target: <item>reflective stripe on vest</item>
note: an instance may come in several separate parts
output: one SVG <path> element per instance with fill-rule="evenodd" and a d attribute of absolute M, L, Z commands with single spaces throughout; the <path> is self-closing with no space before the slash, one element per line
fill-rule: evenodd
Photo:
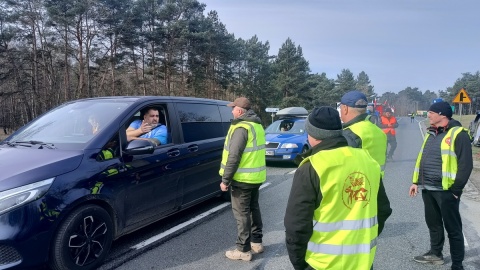
<path fill-rule="evenodd" d="M 329 232 L 339 230 L 356 230 L 370 228 L 378 224 L 377 217 L 373 217 L 359 220 L 343 220 L 338 222 L 328 223 L 317 222 L 315 219 L 313 222 L 313 229 L 317 232 Z"/>
<path fill-rule="evenodd" d="M 248 133 L 248 140 L 245 149 L 242 154 L 238 168 L 233 176 L 233 180 L 240 182 L 255 184 L 262 184 L 266 179 L 265 148 L 265 133 L 262 126 L 256 123 L 246 121 L 242 121 L 236 124 L 231 125 L 227 135 L 225 141 L 221 164 L 219 174 L 223 176 L 231 145 L 231 138 L 236 128 L 245 128 Z"/>
<path fill-rule="evenodd" d="M 380 167 L 367 151 L 363 149 L 348 147 L 342 147 L 334 149 L 321 151 L 303 160 L 300 166 L 309 161 L 320 179 L 320 190 L 323 196 L 319 207 L 314 211 L 313 220 L 313 231 L 309 241 L 305 259 L 309 265 L 316 269 L 369 269 L 373 263 L 376 250 L 376 240 L 378 233 L 377 208 L 377 198 L 380 181 Z"/>
<path fill-rule="evenodd" d="M 308 243 L 308 250 L 318 253 L 333 255 L 348 255 L 364 253 L 370 253 L 377 243 L 377 239 L 373 239 L 369 244 L 345 245 L 340 245 L 342 246 L 337 245 L 327 244 L 315 244 L 311 242 Z M 359 267 L 358 269 L 363 269 Z M 363 268 L 366 269 L 368 268 Z"/>
<path fill-rule="evenodd" d="M 443 190 L 448 190 L 453 184 L 455 180 L 458 169 L 458 162 L 454 147 L 455 142 L 456 138 L 460 132 L 465 131 L 470 137 L 469 131 L 462 127 L 456 127 L 449 129 L 447 133 L 442 140 L 441 145 L 442 172 L 442 186 Z M 420 164 L 426 142 L 431 135 L 427 133 L 418 156 L 412 178 L 412 183 L 418 183 L 420 170 Z"/>
<path fill-rule="evenodd" d="M 366 149 L 373 159 L 377 161 L 381 168 L 382 176 L 384 176 L 387 148 L 387 138 L 385 133 L 379 128 L 374 124 L 368 121 L 360 121 L 348 127 L 354 134 L 361 138 L 362 142 L 362 149 Z"/>

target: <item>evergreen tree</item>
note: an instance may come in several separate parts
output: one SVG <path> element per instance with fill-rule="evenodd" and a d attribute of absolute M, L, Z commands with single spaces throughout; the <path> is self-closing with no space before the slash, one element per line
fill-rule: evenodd
<path fill-rule="evenodd" d="M 274 68 L 276 76 L 274 80 L 274 85 L 277 91 L 281 94 L 282 98 L 281 107 L 300 106 L 304 106 L 310 103 L 312 96 L 311 92 L 312 88 L 308 81 L 310 69 L 308 61 L 303 56 L 302 50 L 300 46 L 296 47 L 292 40 L 289 37 L 279 50 L 277 57 L 274 62 Z"/>
<path fill-rule="evenodd" d="M 355 89 L 356 83 L 353 73 L 348 69 L 343 69 L 341 73 L 342 74 L 337 75 L 337 79 L 335 81 L 335 85 L 334 92 L 332 96 L 338 101 L 340 101 L 341 97 L 347 92 Z"/>
<path fill-rule="evenodd" d="M 340 101 L 334 91 L 335 85 L 335 80 L 327 78 L 326 73 L 321 74 L 317 74 L 311 75 L 311 80 L 315 81 L 315 87 L 313 93 L 313 99 L 312 106 L 329 106 L 336 107 L 336 102 Z"/>
<path fill-rule="evenodd" d="M 245 42 L 244 59 L 244 66 L 243 71 L 241 74 L 241 83 L 240 92 L 247 97 L 251 99 L 252 103 L 258 107 L 257 111 L 263 111 L 268 105 L 272 104 L 276 101 L 272 83 L 272 65 L 270 61 L 269 51 L 270 47 L 268 42 L 264 43 L 260 42 L 256 36 Z"/>
<path fill-rule="evenodd" d="M 369 102 L 371 99 L 375 94 L 373 90 L 374 87 L 371 84 L 371 82 L 368 75 L 363 71 L 361 72 L 360 72 L 358 76 L 357 76 L 355 89 L 360 91 L 365 94 Z"/>

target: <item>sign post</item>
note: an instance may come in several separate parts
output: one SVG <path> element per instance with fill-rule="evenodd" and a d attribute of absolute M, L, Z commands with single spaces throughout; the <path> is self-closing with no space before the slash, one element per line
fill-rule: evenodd
<path fill-rule="evenodd" d="M 266 108 L 265 110 L 266 112 L 270 112 L 271 114 L 272 119 L 272 123 L 273 123 L 275 114 L 277 112 L 281 109 L 277 108 Z"/>
<path fill-rule="evenodd" d="M 459 103 L 459 109 L 460 119 L 461 121 L 462 113 L 462 105 L 465 104 L 470 104 L 471 102 L 471 100 L 464 88 L 462 88 L 458 93 L 453 100 L 453 103 Z"/>

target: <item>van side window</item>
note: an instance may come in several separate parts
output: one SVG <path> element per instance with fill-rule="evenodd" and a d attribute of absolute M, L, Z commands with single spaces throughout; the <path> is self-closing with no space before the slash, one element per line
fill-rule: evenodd
<path fill-rule="evenodd" d="M 219 105 L 219 107 L 222 119 L 222 123 L 224 131 L 224 136 L 226 136 L 230 127 L 231 123 L 233 120 L 232 107 L 229 107 L 225 105 Z"/>
<path fill-rule="evenodd" d="M 218 106 L 214 104 L 200 104 L 182 103 L 178 103 L 177 108 L 179 115 L 183 132 L 184 142 L 190 142 L 214 138 L 223 137 L 225 136 L 225 134 Z"/>

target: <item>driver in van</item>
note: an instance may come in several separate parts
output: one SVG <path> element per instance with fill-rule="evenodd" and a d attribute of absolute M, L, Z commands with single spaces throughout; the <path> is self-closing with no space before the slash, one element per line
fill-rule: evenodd
<path fill-rule="evenodd" d="M 140 114 L 143 115 L 143 120 L 136 120 L 132 122 L 126 131 L 128 141 L 138 139 L 143 140 L 147 140 L 151 141 L 157 145 L 163 144 L 167 144 L 167 130 L 166 126 L 159 123 L 160 116 L 159 109 L 152 107 L 148 107 L 141 111 L 143 112 Z"/>

